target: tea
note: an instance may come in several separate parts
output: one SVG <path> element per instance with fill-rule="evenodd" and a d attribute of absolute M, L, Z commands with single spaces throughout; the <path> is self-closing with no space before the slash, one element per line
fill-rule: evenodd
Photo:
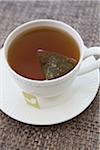
<path fill-rule="evenodd" d="M 51 53 L 51 52 L 64 56 L 74 59 L 78 62 L 80 57 L 79 47 L 78 46 L 76 42 L 71 35 L 70 35 L 66 32 L 60 29 L 58 29 L 54 27 L 35 27 L 37 28 L 33 28 L 22 33 L 16 38 L 14 39 L 9 48 L 8 53 L 8 62 L 12 69 L 19 74 L 24 77 L 35 80 L 45 80 L 46 78 L 41 66 L 38 55 L 37 56 L 38 50 L 38 49 L 42 49 L 46 51 Z"/>
<path fill-rule="evenodd" d="M 66 74 L 74 68 L 77 63 L 77 60 L 73 58 L 70 58 L 66 56 L 53 52 L 50 52 L 39 49 L 37 52 L 37 53 L 39 57 L 40 62 L 42 70 L 44 73 L 46 79 L 49 80 L 57 78 L 62 76 Z"/>

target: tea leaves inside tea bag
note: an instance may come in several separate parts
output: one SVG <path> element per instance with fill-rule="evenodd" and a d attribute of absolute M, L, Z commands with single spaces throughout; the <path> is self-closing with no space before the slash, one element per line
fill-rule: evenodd
<path fill-rule="evenodd" d="M 77 63 L 77 60 L 76 60 L 72 58 L 70 58 L 66 56 L 64 56 L 54 52 L 49 52 L 39 49 L 37 53 L 38 53 L 39 58 L 41 65 L 43 71 L 45 75 L 45 78 L 48 80 L 57 78 L 64 75 L 73 69 Z"/>

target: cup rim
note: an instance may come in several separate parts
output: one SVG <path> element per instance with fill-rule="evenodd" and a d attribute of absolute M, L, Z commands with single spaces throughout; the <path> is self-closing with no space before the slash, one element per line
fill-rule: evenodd
<path fill-rule="evenodd" d="M 6 61 L 5 62 L 8 68 L 14 75 L 18 76 L 18 78 L 19 78 L 26 81 L 33 83 L 45 84 L 50 83 L 54 83 L 58 81 L 62 80 L 71 75 L 79 66 L 81 61 L 82 61 L 83 57 L 83 53 L 82 49 L 84 46 L 83 40 L 82 39 L 78 32 L 73 28 L 69 25 L 61 21 L 50 19 L 39 19 L 31 21 L 30 21 L 23 24 L 14 29 L 8 36 L 4 44 L 4 56 Z M 17 32 L 18 32 L 19 29 L 26 27 L 31 24 L 38 23 L 40 22 L 49 22 L 53 23 L 51 22 L 65 26 L 67 27 L 65 28 L 69 28 L 77 37 L 79 42 L 80 42 L 81 48 L 79 48 L 81 52 L 80 51 L 81 55 L 80 58 L 76 66 L 68 73 L 60 77 L 54 79 L 48 80 L 35 80 L 27 78 L 23 76 L 22 76 L 13 70 L 8 63 L 6 56 L 6 51 L 5 53 L 7 43 L 8 43 L 12 36 Z M 79 47 L 79 43 L 77 43 L 78 45 Z"/>

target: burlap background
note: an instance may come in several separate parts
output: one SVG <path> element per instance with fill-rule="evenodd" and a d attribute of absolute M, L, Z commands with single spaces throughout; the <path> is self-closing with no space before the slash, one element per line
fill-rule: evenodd
<path fill-rule="evenodd" d="M 32 126 L 21 123 L 14 120 L 5 115 L 3 112 L 0 112 L 0 150 L 99 150 L 99 107 L 100 93 L 99 90 L 92 104 L 81 114 L 75 118 L 69 121 L 62 124 L 52 126 L 44 127 Z M 0 46 L 1 48 L 8 34 L 19 25 L 25 22 L 36 19 L 42 18 L 46 18 L 55 19 L 63 21 L 67 23 L 73 27 L 79 32 L 83 39 L 85 44 L 89 47 L 95 45 L 100 46 L 100 1 L 93 0 L 75 1 L 77 0 L 70 1 L 72 0 L 66 1 L 60 0 L 56 1 L 50 0 L 52 1 L 30 1 L 21 1 L 20 2 L 16 1 L 12 2 L 13 1 L 0 1 Z"/>

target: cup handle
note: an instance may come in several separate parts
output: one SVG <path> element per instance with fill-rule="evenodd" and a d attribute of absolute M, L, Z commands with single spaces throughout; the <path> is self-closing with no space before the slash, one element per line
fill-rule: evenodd
<path fill-rule="evenodd" d="M 100 47 L 95 47 L 87 48 L 86 46 L 86 51 L 85 51 L 83 59 L 85 59 L 90 56 L 95 56 L 95 55 L 99 56 L 99 58 L 93 63 L 85 67 L 81 68 L 80 67 L 79 75 L 81 75 L 92 71 L 96 69 L 100 68 L 100 51 Z"/>

